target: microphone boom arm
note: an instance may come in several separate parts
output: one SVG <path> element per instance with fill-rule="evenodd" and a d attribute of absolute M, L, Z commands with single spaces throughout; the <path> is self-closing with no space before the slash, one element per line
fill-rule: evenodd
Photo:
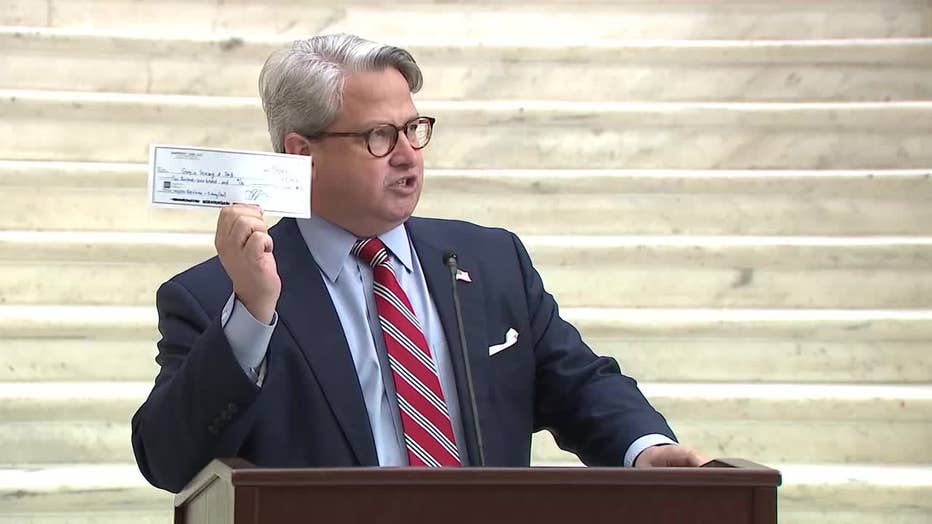
<path fill-rule="evenodd" d="M 465 331 L 463 323 L 456 276 L 458 270 L 456 253 L 447 251 L 443 256 L 443 261 L 450 271 L 454 308 L 459 338 L 460 351 L 466 376 L 466 382 L 473 424 L 472 429 L 475 435 L 478 455 L 478 463 L 480 467 L 486 466 L 483 441 L 481 433 L 475 394 L 465 335 Z"/>

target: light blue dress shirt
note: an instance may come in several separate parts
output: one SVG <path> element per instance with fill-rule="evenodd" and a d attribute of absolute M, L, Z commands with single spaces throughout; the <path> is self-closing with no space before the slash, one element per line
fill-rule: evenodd
<path fill-rule="evenodd" d="M 351 233 L 318 217 L 297 220 L 297 224 L 307 246 L 318 266 L 341 323 L 359 380 L 368 415 L 380 466 L 408 466 L 396 394 L 372 291 L 373 281 L 371 268 L 349 253 L 357 239 Z M 420 322 L 437 367 L 441 386 L 451 419 L 454 434 L 461 460 L 467 464 L 468 458 L 450 354 L 437 310 L 429 293 L 422 269 L 403 225 L 378 236 L 389 250 L 396 278 L 409 299 Z M 231 295 L 221 315 L 224 332 L 236 357 L 246 373 L 260 386 L 265 378 L 265 356 L 272 333 L 277 323 L 277 313 L 270 326 L 255 319 L 235 296 Z M 676 443 L 664 435 L 650 434 L 637 439 L 625 453 L 624 464 L 630 467 L 640 452 L 653 445 Z"/>
<path fill-rule="evenodd" d="M 396 394 L 372 291 L 373 279 L 371 267 L 349 253 L 357 239 L 354 235 L 318 217 L 297 220 L 298 227 L 319 268 L 341 323 L 358 377 L 369 418 L 380 466 L 403 466 L 408 464 Z M 424 334 L 437 367 L 441 387 L 448 409 L 460 457 L 465 464 L 468 459 L 451 358 L 437 310 L 430 296 L 420 264 L 402 224 L 379 236 L 390 253 L 395 274 L 424 330 Z M 224 329 L 233 350 L 244 369 L 259 384 L 264 377 L 263 360 L 277 317 L 270 326 L 258 323 L 238 300 L 228 302 L 231 318 L 225 322 Z"/>

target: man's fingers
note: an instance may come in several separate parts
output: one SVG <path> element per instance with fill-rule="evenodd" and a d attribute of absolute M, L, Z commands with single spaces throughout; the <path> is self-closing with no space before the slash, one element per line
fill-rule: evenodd
<path fill-rule="evenodd" d="M 238 216 L 228 238 L 232 245 L 243 248 L 253 233 L 267 233 L 267 226 L 261 219 L 251 216 Z"/>
<path fill-rule="evenodd" d="M 669 461 L 671 466 L 682 467 L 697 467 L 708 461 L 702 457 L 697 453 L 687 448 L 677 446 L 675 449 L 671 449 L 672 452 Z"/>
<path fill-rule="evenodd" d="M 235 203 L 227 207 L 231 208 L 242 214 L 248 214 L 254 216 L 261 217 L 263 214 L 262 208 L 255 204 L 249 204 Z"/>
<path fill-rule="evenodd" d="M 240 217 L 253 217 L 261 220 L 263 215 L 262 210 L 258 206 L 246 204 L 233 204 L 222 208 L 218 218 L 217 237 L 219 239 L 230 236 Z"/>
<path fill-rule="evenodd" d="M 697 467 L 709 461 L 691 449 L 683 447 L 679 445 L 659 445 L 647 449 L 642 452 L 636 460 L 635 465 L 639 467 Z"/>
<path fill-rule="evenodd" d="M 267 233 L 258 231 L 251 234 L 247 240 L 244 249 L 247 255 L 248 256 L 257 258 L 266 253 L 272 253 L 273 242 L 271 237 Z"/>

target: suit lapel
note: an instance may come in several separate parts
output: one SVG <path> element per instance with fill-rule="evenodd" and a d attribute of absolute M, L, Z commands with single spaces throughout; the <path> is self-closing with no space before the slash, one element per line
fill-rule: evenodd
<path fill-rule="evenodd" d="M 451 277 L 448 268 L 443 262 L 444 252 L 453 246 L 441 246 L 435 238 L 429 238 L 413 218 L 406 225 L 425 276 L 429 291 L 439 316 L 450 351 L 456 382 L 457 395 L 466 436 L 471 465 L 478 465 L 478 454 L 467 386 L 465 369 L 460 357 L 461 351 L 453 300 Z M 478 272 L 478 266 L 470 255 L 457 252 L 459 268 L 471 273 L 472 283 L 456 281 L 459 296 L 471 371 L 484 442 L 489 442 L 488 433 L 492 423 L 489 374 L 482 280 Z M 487 460 L 490 452 L 486 449 Z"/>
<path fill-rule="evenodd" d="M 360 464 L 364 466 L 378 466 L 378 460 L 367 413 L 358 378 L 339 318 L 333 305 L 316 263 L 307 248 L 294 219 L 284 218 L 270 231 L 275 243 L 275 257 L 282 283 L 282 290 L 277 309 L 280 321 L 296 341 L 318 382 Z M 283 335 L 277 329 L 273 337 Z"/>

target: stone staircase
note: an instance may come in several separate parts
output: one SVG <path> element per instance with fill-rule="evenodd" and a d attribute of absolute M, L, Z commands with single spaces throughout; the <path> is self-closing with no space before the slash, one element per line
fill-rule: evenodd
<path fill-rule="evenodd" d="M 932 520 L 932 43 L 932 3 L 928 0 L 605 0 L 334 2 L 286 0 L 0 0 L 0 374 L 0 522 L 163 523 L 170 521 L 171 496 L 148 486 L 134 467 L 129 439 L 129 417 L 148 392 L 156 370 L 154 290 L 161 281 L 212 253 L 213 212 L 156 210 L 145 206 L 146 153 L 149 142 L 269 149 L 255 87 L 260 64 L 272 49 L 297 37 L 343 30 L 408 46 L 425 71 L 425 90 L 416 97 L 421 111 L 438 117 L 437 133 L 427 155 L 427 187 L 418 212 L 504 226 L 520 233 L 563 311 L 597 351 L 615 356 L 669 420 L 682 441 L 711 456 L 740 456 L 778 467 L 785 475 L 780 494 L 781 523 L 925 523 Z M 535 441 L 534 464 L 575 464 L 544 434 Z"/>

